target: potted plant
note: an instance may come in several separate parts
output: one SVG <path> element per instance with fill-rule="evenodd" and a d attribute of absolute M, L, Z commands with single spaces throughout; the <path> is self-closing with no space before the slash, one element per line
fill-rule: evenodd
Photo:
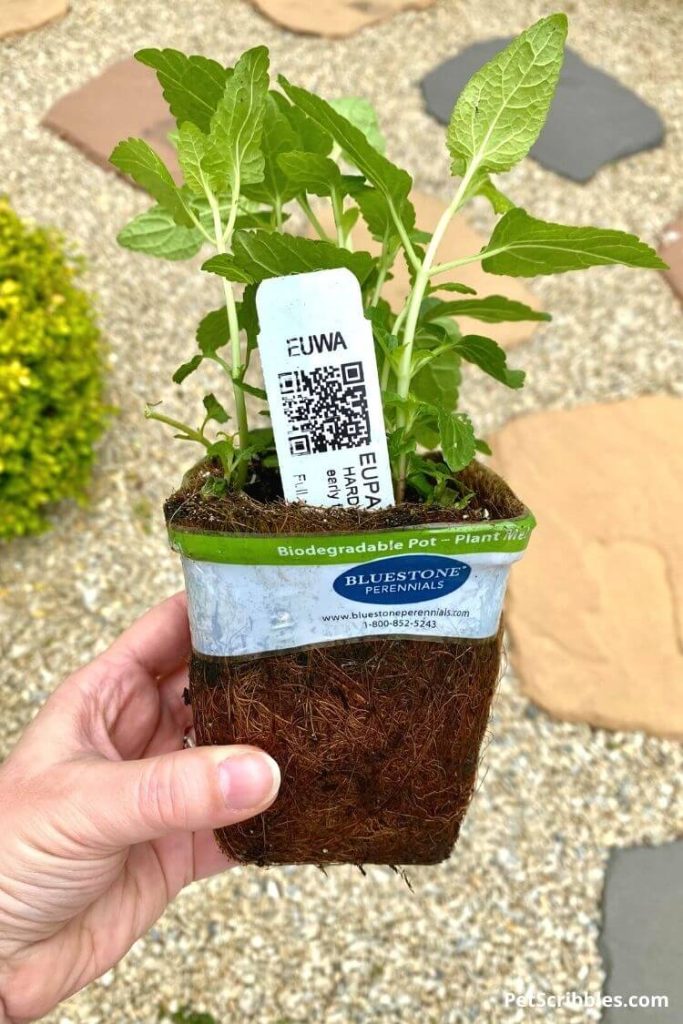
<path fill-rule="evenodd" d="M 446 136 L 457 186 L 432 236 L 418 229 L 410 199 L 411 176 L 386 158 L 374 111 L 365 101 L 348 99 L 330 103 L 282 78 L 271 88 L 265 47 L 247 51 L 232 68 L 173 50 L 142 50 L 137 59 L 155 69 L 178 127 L 173 136 L 185 182 L 179 187 L 147 142 L 131 139 L 116 146 L 111 161 L 150 193 L 157 204 L 121 230 L 121 244 L 165 259 L 189 259 L 207 244 L 214 252 L 201 269 L 219 277 L 224 303 L 201 319 L 196 352 L 172 376 L 177 385 L 208 361 L 221 366 L 233 395 L 234 421 L 215 394 L 207 394 L 199 426 L 179 421 L 151 405 L 145 414 L 204 450 L 164 507 L 172 545 L 183 554 L 193 639 L 189 689 L 198 743 L 255 743 L 276 757 L 284 773 L 280 797 L 264 816 L 217 832 L 220 847 L 238 860 L 259 863 L 434 863 L 449 855 L 472 791 L 501 654 L 500 608 L 509 564 L 523 553 L 534 519 L 505 483 L 474 458 L 488 449 L 459 405 L 460 361 L 467 360 L 507 387 L 521 388 L 525 374 L 508 367 L 505 352 L 486 335 L 463 335 L 457 325 L 459 315 L 488 322 L 549 317 L 498 295 L 480 296 L 450 277 L 461 265 L 478 260 L 489 274 L 533 276 L 614 263 L 640 267 L 663 266 L 654 251 L 632 235 L 613 230 L 546 223 L 516 206 L 492 180 L 525 156 L 543 127 L 559 76 L 566 33 L 566 16 L 557 14 L 537 22 L 474 76 L 457 101 Z M 348 496 L 328 507 L 284 500 L 277 453 L 283 442 L 268 425 L 268 407 L 253 365 L 259 337 L 258 290 L 263 281 L 331 269 L 354 276 L 373 337 L 395 501 L 370 508 Z M 483 250 L 449 263 L 439 262 L 439 246 L 450 219 L 474 196 L 485 196 L 500 218 Z M 411 293 L 402 309 L 392 310 L 381 294 L 397 258 L 405 260 L 411 273 Z M 329 401 L 345 430 L 358 393 L 339 380 Z M 352 230 L 360 216 L 381 245 L 378 256 L 353 251 Z M 317 239 L 297 238 L 287 230 L 288 212 L 296 205 L 314 226 Z M 336 235 L 327 237 L 310 197 L 331 204 Z M 334 449 L 335 418 L 318 450 Z M 310 296 L 317 284 L 301 278 Z"/>

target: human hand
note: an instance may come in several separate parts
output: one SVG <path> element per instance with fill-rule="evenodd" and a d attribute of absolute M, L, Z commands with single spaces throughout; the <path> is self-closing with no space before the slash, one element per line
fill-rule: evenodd
<path fill-rule="evenodd" d="M 181 749 L 192 718 L 181 696 L 187 680 L 186 660 L 190 643 L 184 595 L 177 595 L 150 611 L 98 658 L 63 682 L 47 701 L 0 770 L 0 1024 L 32 1021 L 113 966 L 150 926 L 185 885 L 223 870 L 230 864 L 215 843 L 211 829 L 243 820 L 264 810 L 276 797 L 280 778 L 277 763 L 256 748 L 244 746 Z"/>

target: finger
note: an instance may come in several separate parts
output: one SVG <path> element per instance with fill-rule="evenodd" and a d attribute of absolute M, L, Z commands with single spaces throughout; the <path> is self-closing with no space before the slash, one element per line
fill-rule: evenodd
<path fill-rule="evenodd" d="M 141 668 L 152 677 L 165 676 L 179 666 L 181 662 L 189 656 L 191 645 L 185 593 L 181 592 L 166 600 L 145 614 L 119 637 L 102 656 L 103 660 L 113 660 Z"/>
<path fill-rule="evenodd" d="M 185 702 L 183 694 L 188 684 L 188 666 L 182 665 L 158 684 L 159 715 L 154 732 L 140 756 L 147 758 L 181 749 L 183 745 L 183 738 L 193 724 L 192 709 Z"/>
<path fill-rule="evenodd" d="M 236 865 L 235 860 L 230 858 L 219 848 L 213 830 L 205 830 L 197 833 L 193 836 L 194 848 L 194 881 L 215 876 Z"/>
<path fill-rule="evenodd" d="M 217 828 L 244 820 L 266 809 L 274 800 L 279 788 L 280 774 L 277 763 L 268 755 L 254 747 L 242 746 L 224 747 L 210 746 L 178 751 L 143 760 L 114 763 L 103 760 L 92 766 L 83 781 L 77 798 L 82 826 L 88 841 L 101 848 L 116 849 L 175 833 Z"/>

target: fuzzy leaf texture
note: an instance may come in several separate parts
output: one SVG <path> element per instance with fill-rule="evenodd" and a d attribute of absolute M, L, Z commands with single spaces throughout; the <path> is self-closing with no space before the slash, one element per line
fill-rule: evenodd
<path fill-rule="evenodd" d="M 382 154 L 385 153 L 386 145 L 385 140 L 380 128 L 377 112 L 371 103 L 363 97 L 349 96 L 329 100 L 330 104 L 336 112 L 340 114 L 363 133 L 372 147 Z"/>
<path fill-rule="evenodd" d="M 181 124 L 177 134 L 177 154 L 187 188 L 193 193 L 200 196 L 206 196 L 206 181 L 202 166 L 202 161 L 206 152 L 207 138 L 197 126 L 188 121 Z"/>
<path fill-rule="evenodd" d="M 206 314 L 199 324 L 196 333 L 196 338 L 198 346 L 203 355 L 211 356 L 221 347 L 228 343 L 229 337 L 229 329 L 226 306 L 223 306 Z"/>
<path fill-rule="evenodd" d="M 485 271 L 492 274 L 528 277 L 578 270 L 598 265 L 620 264 L 632 267 L 666 269 L 666 265 L 652 248 L 632 234 L 612 229 L 589 227 L 579 227 L 550 223 L 531 217 L 523 209 L 517 208 L 503 216 L 496 226 L 483 255 L 482 266 Z"/>
<path fill-rule="evenodd" d="M 180 385 L 188 376 L 196 370 L 203 361 L 203 357 L 201 354 L 197 354 L 177 368 L 172 377 L 173 382 Z"/>
<path fill-rule="evenodd" d="M 261 143 L 264 160 L 264 171 L 263 180 L 247 187 L 245 191 L 250 199 L 275 207 L 280 206 L 292 199 L 302 191 L 301 186 L 290 181 L 281 166 L 279 158 L 284 154 L 299 148 L 300 142 L 298 134 L 281 108 L 273 92 L 267 94 Z"/>
<path fill-rule="evenodd" d="M 547 313 L 536 310 L 521 302 L 503 296 L 493 295 L 485 297 L 437 303 L 430 307 L 424 317 L 424 321 L 431 321 L 442 317 L 465 316 L 491 323 L 504 322 L 533 321 L 551 321 L 551 316 Z"/>
<path fill-rule="evenodd" d="M 438 428 L 444 460 L 452 472 L 457 472 L 469 465 L 475 455 L 476 449 L 474 429 L 468 416 L 463 413 L 452 413 L 439 408 L 437 416 Z"/>
<path fill-rule="evenodd" d="M 465 335 L 457 341 L 457 352 L 466 360 L 476 365 L 490 376 L 514 390 L 524 386 L 525 374 L 523 370 L 515 370 L 507 368 L 507 357 L 505 352 L 493 339 L 476 335 Z"/>
<path fill-rule="evenodd" d="M 177 225 L 168 211 L 159 206 L 155 206 L 137 216 L 121 229 L 117 237 L 118 244 L 126 248 L 159 258 L 175 261 L 191 258 L 201 250 L 204 238 L 197 228 L 189 228 Z"/>
<path fill-rule="evenodd" d="M 269 81 L 268 73 L 269 59 L 267 47 L 260 46 L 244 53 L 237 63 L 226 85 L 224 94 L 212 118 L 206 153 L 202 162 L 203 169 L 214 189 L 219 193 L 229 189 L 231 193 L 239 191 L 240 186 L 260 182 L 264 175 L 264 158 L 261 148 L 261 141 Z"/>
<path fill-rule="evenodd" d="M 460 366 L 460 356 L 455 349 L 451 348 L 438 353 L 423 367 L 416 373 L 411 382 L 411 391 L 419 399 L 425 402 L 432 403 L 448 411 L 456 410 L 461 379 Z"/>
<path fill-rule="evenodd" d="M 333 191 L 340 196 L 344 193 L 345 189 L 343 177 L 336 163 L 328 157 L 319 154 L 296 151 L 282 154 L 279 159 L 279 164 L 287 179 L 292 182 L 299 192 L 305 192 L 319 196 L 330 196 Z"/>
<path fill-rule="evenodd" d="M 227 79 L 233 71 L 204 56 L 188 56 L 178 50 L 149 48 L 138 51 L 134 56 L 138 61 L 154 69 L 170 109 L 178 124 L 188 120 L 207 133 L 212 117 L 224 92 Z"/>
<path fill-rule="evenodd" d="M 165 209 L 172 215 L 174 221 L 181 226 L 192 227 L 193 223 L 182 195 L 165 164 L 152 148 L 144 140 L 131 138 L 120 143 L 116 146 L 110 157 L 111 163 L 125 173 L 129 175 L 155 199 Z"/>
<path fill-rule="evenodd" d="M 367 188 L 358 191 L 354 198 L 373 238 L 388 245 L 393 241 L 398 241 L 398 235 L 395 223 L 391 215 L 387 198 L 382 192 L 375 188 Z M 410 200 L 406 199 L 401 202 L 397 208 L 401 220 L 409 234 L 413 231 L 415 224 L 415 211 Z"/>
<path fill-rule="evenodd" d="M 334 243 L 262 231 L 237 231 L 234 236 L 232 254 L 217 255 L 204 263 L 203 269 L 237 282 L 256 283 L 271 277 L 334 268 L 345 267 L 352 271 L 362 284 L 373 269 L 374 262 L 370 254 L 361 251 L 353 253 L 337 247 Z"/>
<path fill-rule="evenodd" d="M 299 108 L 291 104 L 287 97 L 280 92 L 272 91 L 271 95 L 278 105 L 280 110 L 287 118 L 297 138 L 297 144 L 294 148 L 308 152 L 320 153 L 322 155 L 328 155 L 332 150 L 334 143 L 332 137 Z"/>
<path fill-rule="evenodd" d="M 547 116 L 559 78 L 567 29 L 567 20 L 565 14 L 556 14 L 536 22 L 475 74 L 461 92 L 452 114 L 447 134 L 447 145 L 452 158 L 452 173 L 463 176 L 469 171 L 500 172 L 509 170 L 527 154 L 539 135 Z"/>
<path fill-rule="evenodd" d="M 279 81 L 288 98 L 332 137 L 369 181 L 384 194 L 397 210 L 406 202 L 412 185 L 411 176 L 386 158 L 371 145 L 361 130 L 352 124 L 323 99 L 299 87 L 291 85 L 282 75 Z"/>
<path fill-rule="evenodd" d="M 206 411 L 207 419 L 212 420 L 221 424 L 227 423 L 230 417 L 224 408 L 213 393 L 208 393 L 203 400 L 203 404 Z"/>

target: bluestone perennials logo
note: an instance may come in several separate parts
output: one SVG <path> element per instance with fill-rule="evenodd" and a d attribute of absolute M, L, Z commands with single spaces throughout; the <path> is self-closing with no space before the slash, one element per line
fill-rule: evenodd
<path fill-rule="evenodd" d="M 351 601 L 378 604 L 411 604 L 433 600 L 451 593 L 461 587 L 467 581 L 472 567 L 454 558 L 434 555 L 404 555 L 371 561 L 344 571 L 334 580 L 333 588 L 336 593 Z"/>

